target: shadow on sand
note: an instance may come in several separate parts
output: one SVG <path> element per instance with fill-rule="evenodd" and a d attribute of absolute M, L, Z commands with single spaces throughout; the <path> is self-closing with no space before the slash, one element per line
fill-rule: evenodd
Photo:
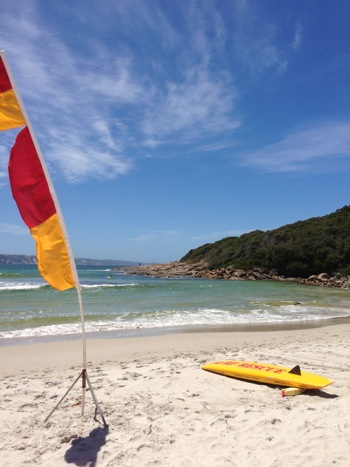
<path fill-rule="evenodd" d="M 332 399 L 340 397 L 336 394 L 332 394 L 324 392 L 323 391 L 318 389 L 319 390 L 308 390 L 303 394 L 310 396 L 315 396 L 327 399 Z"/>
<path fill-rule="evenodd" d="M 99 427 L 91 431 L 88 437 L 80 437 L 72 441 L 72 445 L 67 451 L 64 458 L 66 462 L 70 464 L 74 464 L 80 467 L 89 465 L 89 467 L 95 467 L 96 465 L 98 453 L 101 448 L 106 442 L 106 437 L 108 433 L 108 427 L 103 428 Z"/>

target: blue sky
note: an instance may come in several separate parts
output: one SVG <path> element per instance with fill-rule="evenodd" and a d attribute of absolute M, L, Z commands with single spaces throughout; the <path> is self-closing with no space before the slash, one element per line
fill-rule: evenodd
<path fill-rule="evenodd" d="M 51 174 L 64 216 L 75 256 L 104 259 L 119 259 L 144 262 L 165 262 L 178 260 L 192 248 L 230 236 L 256 230 L 270 230 L 292 222 L 330 213 L 349 203 L 350 142 L 350 3 L 346 0 L 267 0 L 195 1 L 152 0 L 56 1 L 13 0 L 2 3 L 0 21 L 0 48 L 4 49 Z M 17 131 L 11 131 L 0 134 L 0 254 L 34 254 L 34 243 L 20 217 L 10 193 L 7 171 L 8 156 Z"/>

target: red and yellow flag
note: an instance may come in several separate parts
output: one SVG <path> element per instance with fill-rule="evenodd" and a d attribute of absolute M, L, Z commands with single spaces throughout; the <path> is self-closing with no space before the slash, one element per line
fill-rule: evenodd
<path fill-rule="evenodd" d="M 38 153 L 22 111 L 10 78 L 3 50 L 0 54 L 0 131 L 8 130 L 19 127 L 26 126 L 20 132 L 11 151 L 9 166 L 9 174 L 12 193 L 21 215 L 36 243 L 36 250 L 39 270 L 44 279 L 53 287 L 59 290 L 64 290 L 75 287 L 75 281 L 71 266 L 70 255 L 67 247 L 68 241 L 62 228 L 63 223 L 62 216 L 58 215 L 56 201 L 51 194 L 55 192 L 47 175 L 46 177 L 44 167 L 45 163 Z"/>
<path fill-rule="evenodd" d="M 9 174 L 12 193 L 24 222 L 29 228 L 31 234 L 36 242 L 36 250 L 39 270 L 44 279 L 53 287 L 59 290 L 64 290 L 75 286 L 65 239 L 62 230 L 55 205 L 43 169 L 28 128 L 26 126 L 18 135 L 11 151 L 9 166 Z"/>
<path fill-rule="evenodd" d="M 12 86 L 2 58 L 0 56 L 0 131 L 7 130 L 27 125 L 22 113 Z"/>

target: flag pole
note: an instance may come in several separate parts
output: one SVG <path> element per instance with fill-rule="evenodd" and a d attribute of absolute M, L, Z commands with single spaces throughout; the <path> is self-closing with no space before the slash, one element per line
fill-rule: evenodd
<path fill-rule="evenodd" d="M 81 415 L 84 415 L 86 384 L 87 380 L 96 406 L 96 410 L 102 418 L 104 425 L 107 426 L 102 411 L 99 406 L 90 382 L 87 375 L 87 362 L 86 339 L 85 318 L 81 291 L 81 287 L 76 265 L 70 241 L 59 202 L 44 158 L 42 153 L 33 128 L 20 94 L 17 87 L 13 76 L 4 50 L 0 50 L 0 55 L 2 59 L 9 78 L 19 106 L 30 134 L 39 159 L 54 203 L 66 246 L 78 300 L 81 320 L 82 346 L 82 371 L 78 378 L 73 385 L 63 397 L 59 403 L 61 402 L 72 388 L 80 377 L 82 377 L 82 398 Z M 58 406 L 58 404 L 50 414 L 45 421 L 50 417 L 53 412 Z"/>

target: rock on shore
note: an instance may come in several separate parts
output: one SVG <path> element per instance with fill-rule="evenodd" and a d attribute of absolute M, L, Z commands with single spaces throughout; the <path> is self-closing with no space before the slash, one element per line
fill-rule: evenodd
<path fill-rule="evenodd" d="M 313 275 L 306 279 L 300 278 L 285 278 L 281 276 L 273 274 L 268 274 L 257 268 L 249 271 L 246 271 L 229 267 L 210 270 L 205 262 L 194 263 L 172 262 L 171 263 L 161 264 L 141 265 L 137 266 L 125 267 L 121 270 L 130 275 L 137 275 L 164 278 L 177 278 L 188 277 L 214 279 L 235 280 L 263 280 L 290 281 L 308 285 L 318 285 L 337 288 L 350 288 L 350 277 L 337 274 L 333 276 L 323 273 L 317 275 Z"/>

